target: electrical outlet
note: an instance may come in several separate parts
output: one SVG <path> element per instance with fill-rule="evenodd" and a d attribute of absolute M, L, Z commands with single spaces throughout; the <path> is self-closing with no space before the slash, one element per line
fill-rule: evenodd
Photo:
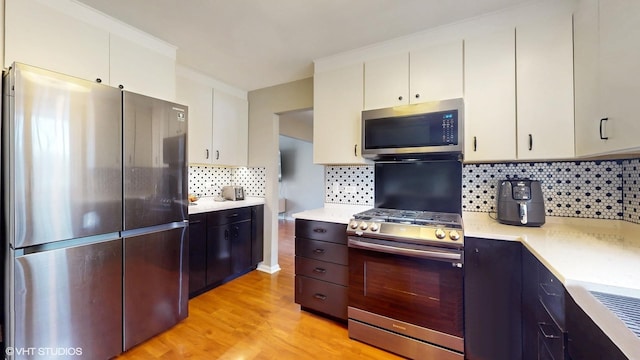
<path fill-rule="evenodd" d="M 340 192 L 340 188 L 339 183 L 333 183 L 333 193 L 338 193 Z"/>
<path fill-rule="evenodd" d="M 344 192 L 348 194 L 355 194 L 357 191 L 355 186 L 345 186 L 344 188 Z"/>

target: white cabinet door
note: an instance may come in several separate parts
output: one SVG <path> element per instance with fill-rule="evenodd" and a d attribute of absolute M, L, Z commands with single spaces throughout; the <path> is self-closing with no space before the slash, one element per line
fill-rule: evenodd
<path fill-rule="evenodd" d="M 515 36 L 514 29 L 509 29 L 504 31 L 472 38 L 465 39 L 465 64 L 464 68 L 465 84 L 464 100 L 465 104 L 465 148 L 464 157 L 465 161 L 479 161 L 516 160 L 516 121 Z"/>
<path fill-rule="evenodd" d="M 188 106 L 188 162 L 198 164 L 212 164 L 212 129 L 213 91 L 211 87 L 195 81 L 182 77 L 178 77 L 176 89 L 177 101 Z"/>
<path fill-rule="evenodd" d="M 14 62 L 20 62 L 66 74 L 93 81 L 99 79 L 108 84 L 109 76 L 109 33 L 106 31 L 65 14 L 34 0 L 5 0 L 5 51 L 4 64 L 6 68 Z"/>
<path fill-rule="evenodd" d="M 362 164 L 366 162 L 361 156 L 361 114 L 363 106 L 363 64 L 360 63 L 343 68 L 314 74 L 314 102 L 313 141 L 314 163 L 319 164 Z"/>
<path fill-rule="evenodd" d="M 248 156 L 248 104 L 247 100 L 216 90 L 213 91 L 213 127 L 212 125 L 213 136 L 212 141 L 213 151 L 211 155 L 213 164 L 232 166 L 247 166 Z"/>
<path fill-rule="evenodd" d="M 416 103 L 449 99 L 456 98 L 461 98 L 463 94 L 463 41 L 454 42 L 437 45 L 410 52 L 410 71 L 409 80 L 410 84 L 409 103 Z"/>
<path fill-rule="evenodd" d="M 561 159 L 574 157 L 573 65 L 572 17 L 570 15 L 552 17 L 516 28 L 516 53 L 517 103 L 517 159 Z"/>
<path fill-rule="evenodd" d="M 409 104 L 409 62 L 408 53 L 400 53 L 368 61 L 364 63 L 364 107 L 366 110 L 390 107 Z"/>
<path fill-rule="evenodd" d="M 638 77 L 640 66 L 640 1 L 628 0 L 600 0 L 599 5 L 599 27 L 600 31 L 599 64 L 599 97 L 601 101 L 600 117 L 595 119 L 599 122 L 601 118 L 608 118 L 603 124 L 603 137 L 609 137 L 605 142 L 607 152 L 613 152 L 640 147 L 640 81 Z"/>
<path fill-rule="evenodd" d="M 170 57 L 117 35 L 111 33 L 110 40 L 110 85 L 115 86 L 121 86 L 126 90 L 165 100 L 175 101 L 175 61 Z"/>

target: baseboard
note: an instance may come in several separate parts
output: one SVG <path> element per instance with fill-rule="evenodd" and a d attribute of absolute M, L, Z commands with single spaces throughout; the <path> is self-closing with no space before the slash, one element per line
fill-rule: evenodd
<path fill-rule="evenodd" d="M 261 262 L 258 266 L 257 269 L 259 271 L 265 272 L 266 273 L 273 274 L 281 270 L 279 264 L 271 265 L 273 266 L 268 266 Z"/>

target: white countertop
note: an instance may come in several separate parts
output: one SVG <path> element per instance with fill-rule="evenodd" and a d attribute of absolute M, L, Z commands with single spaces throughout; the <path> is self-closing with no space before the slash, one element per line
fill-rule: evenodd
<path fill-rule="evenodd" d="M 611 220 L 555 217 L 547 217 L 544 225 L 540 227 L 523 227 L 500 224 L 486 213 L 474 212 L 464 212 L 462 217 L 465 237 L 472 237 L 522 242 L 563 284 L 572 297 L 594 321 L 630 359 L 640 359 L 640 339 L 624 325 L 621 321 L 590 294 L 588 290 L 593 290 L 640 298 L 640 225 L 624 221 Z M 294 218 L 347 224 L 353 214 L 367 210 L 371 206 L 357 206 L 326 203 L 324 208 L 316 209 L 294 214 Z"/>
<path fill-rule="evenodd" d="M 189 214 L 195 214 L 229 209 L 252 206 L 265 204 L 265 199 L 260 197 L 248 197 L 244 200 L 236 201 L 215 201 L 213 197 L 203 197 L 194 203 L 197 205 L 189 205 L 188 210 Z"/>
<path fill-rule="evenodd" d="M 372 206 L 360 205 L 349 205 L 325 203 L 325 207 L 321 208 L 309 210 L 293 214 L 292 216 L 297 219 L 301 219 L 319 221 L 347 224 L 354 214 L 365 211 L 372 208 Z"/>

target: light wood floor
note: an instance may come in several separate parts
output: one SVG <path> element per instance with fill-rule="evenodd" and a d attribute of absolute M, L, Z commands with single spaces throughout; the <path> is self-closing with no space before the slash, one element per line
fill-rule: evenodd
<path fill-rule="evenodd" d="M 294 303 L 294 221 L 279 220 L 279 263 L 282 270 L 272 275 L 257 271 L 253 271 L 237 279 L 192 299 L 189 303 L 189 317 L 168 331 L 155 337 L 119 356 L 117 360 L 140 359 L 356 359 L 400 359 L 393 355 L 373 347 L 349 339 L 346 325 L 300 310 L 300 306 Z"/>

